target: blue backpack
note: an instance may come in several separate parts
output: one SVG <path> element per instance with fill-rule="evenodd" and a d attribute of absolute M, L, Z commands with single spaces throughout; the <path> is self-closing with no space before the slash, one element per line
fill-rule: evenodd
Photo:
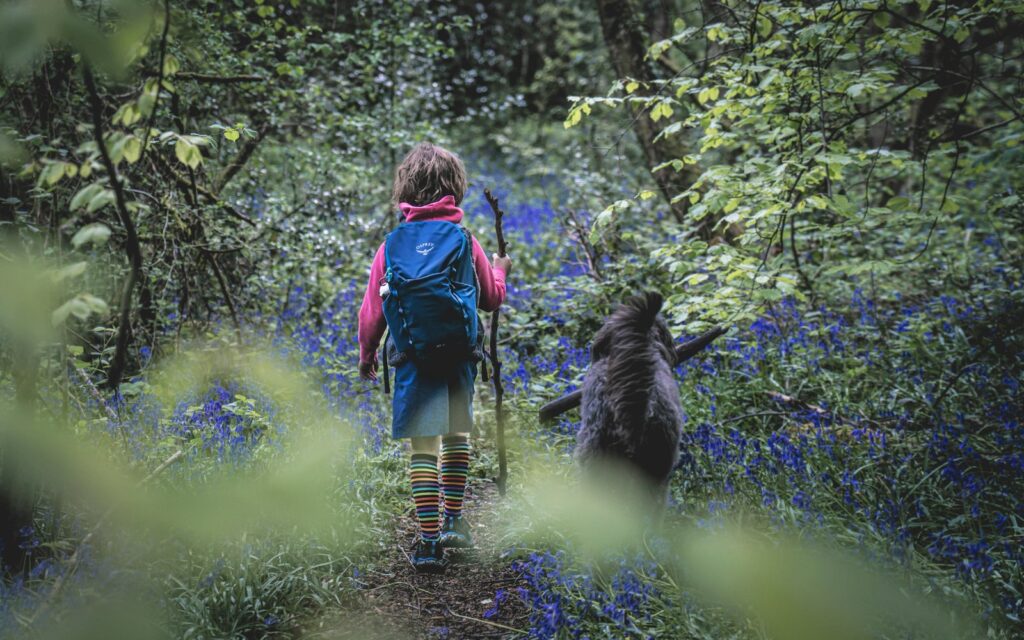
<path fill-rule="evenodd" d="M 471 360 L 478 336 L 477 291 L 469 234 L 463 227 L 448 221 L 403 222 L 387 236 L 384 248 L 387 289 L 383 298 L 383 311 L 395 349 L 420 365 L 433 365 L 437 368 L 445 368 L 456 363 Z"/>

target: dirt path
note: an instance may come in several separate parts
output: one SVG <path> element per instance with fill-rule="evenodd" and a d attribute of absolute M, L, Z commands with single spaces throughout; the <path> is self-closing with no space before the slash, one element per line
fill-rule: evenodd
<path fill-rule="evenodd" d="M 367 626 L 372 626 L 379 635 L 401 638 L 468 639 L 525 637 L 527 610 L 512 593 L 523 582 L 511 568 L 509 560 L 501 558 L 491 520 L 499 498 L 494 482 L 475 480 L 467 488 L 466 516 L 472 527 L 476 550 L 448 553 L 450 564 L 444 575 L 418 575 L 411 564 L 412 547 L 418 534 L 418 526 L 411 508 L 396 520 L 393 549 L 377 569 L 364 576 L 362 618 L 368 623 L 355 637 L 367 638 Z M 490 618 L 484 616 L 493 606 L 497 589 L 509 590 L 510 595 Z"/>

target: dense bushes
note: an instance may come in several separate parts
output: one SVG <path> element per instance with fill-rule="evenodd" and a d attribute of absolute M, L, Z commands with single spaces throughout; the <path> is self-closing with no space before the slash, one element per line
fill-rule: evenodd
<path fill-rule="evenodd" d="M 1021 285 L 1024 273 L 1018 258 L 1005 253 L 1001 225 L 971 224 L 969 286 L 931 297 L 921 291 L 942 283 L 908 283 L 909 295 L 876 283 L 837 283 L 826 304 L 785 298 L 766 306 L 759 319 L 735 331 L 679 370 L 687 413 L 683 458 L 672 491 L 681 515 L 707 528 L 740 517 L 783 531 L 800 530 L 816 538 L 852 545 L 873 560 L 910 569 L 956 602 L 965 589 L 975 609 L 996 628 L 1015 628 L 1023 611 L 1019 588 L 1024 562 L 1019 543 L 1024 487 L 1021 378 L 1024 368 Z M 523 596 L 533 607 L 538 638 L 596 634 L 603 616 L 580 614 L 598 598 L 579 586 L 597 578 L 558 557 L 532 555 L 522 566 L 535 590 Z M 564 305 L 543 310 L 555 329 L 536 355 L 520 352 L 520 367 L 513 372 L 525 410 L 532 410 L 570 383 L 585 367 L 587 357 L 558 334 L 590 312 L 574 306 L 570 295 Z M 569 451 L 576 424 L 565 420 L 553 429 L 554 451 Z M 651 612 L 639 603 L 630 615 L 647 616 Z M 941 244 L 935 248 L 938 257 L 947 251 Z M 575 280 L 589 288 L 588 278 Z"/>

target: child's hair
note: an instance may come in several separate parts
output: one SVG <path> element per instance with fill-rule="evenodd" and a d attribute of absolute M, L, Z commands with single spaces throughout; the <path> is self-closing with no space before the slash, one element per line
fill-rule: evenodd
<path fill-rule="evenodd" d="M 452 152 L 430 143 L 420 143 L 408 153 L 396 170 L 395 174 L 392 198 L 395 205 L 403 202 L 418 206 L 429 204 L 449 195 L 453 196 L 456 204 L 460 204 L 467 188 L 467 175 L 461 159 Z"/>

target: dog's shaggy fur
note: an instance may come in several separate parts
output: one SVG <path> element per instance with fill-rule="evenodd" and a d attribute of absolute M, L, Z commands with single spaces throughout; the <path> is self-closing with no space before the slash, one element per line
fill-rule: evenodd
<path fill-rule="evenodd" d="M 675 364 L 672 335 L 659 312 L 663 302 L 660 293 L 649 292 L 631 298 L 613 312 L 596 335 L 591 348 L 592 361 L 583 383 L 581 408 L 582 424 L 577 436 L 576 458 L 585 468 L 596 461 L 616 463 L 637 474 L 640 480 L 651 488 L 654 499 L 663 505 L 669 477 L 678 460 L 683 415 L 678 385 L 672 370 Z"/>

